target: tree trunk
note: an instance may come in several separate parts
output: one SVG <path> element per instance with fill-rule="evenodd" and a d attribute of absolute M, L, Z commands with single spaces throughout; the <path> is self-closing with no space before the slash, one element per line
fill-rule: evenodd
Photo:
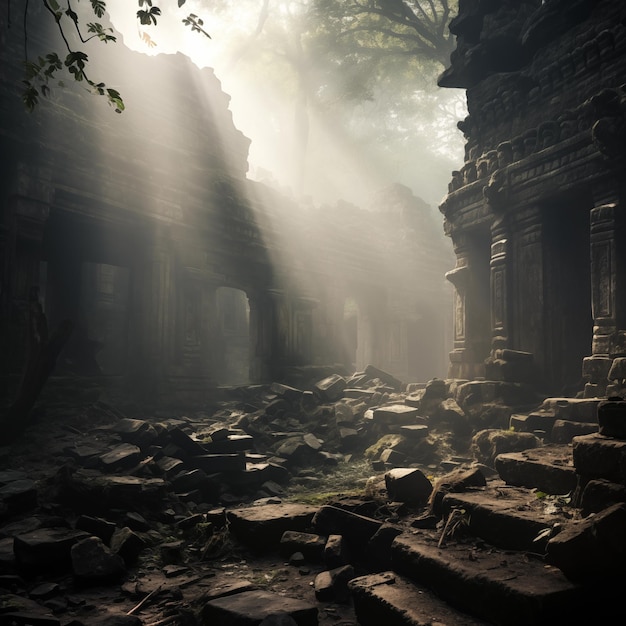
<path fill-rule="evenodd" d="M 36 288 L 31 291 L 29 302 L 27 349 L 28 353 L 24 371 L 15 400 L 6 412 L 0 416 L 0 445 L 5 445 L 14 439 L 27 428 L 31 417 L 31 412 L 47 380 L 54 368 L 59 354 L 72 333 L 73 325 L 69 320 L 62 321 L 56 331 L 49 337 L 46 318 L 38 298 L 38 292 Z"/>

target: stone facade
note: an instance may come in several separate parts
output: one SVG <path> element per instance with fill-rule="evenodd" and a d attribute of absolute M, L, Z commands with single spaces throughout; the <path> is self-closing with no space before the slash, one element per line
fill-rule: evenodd
<path fill-rule="evenodd" d="M 464 166 L 452 176 L 448 194 L 440 208 L 458 260 L 448 277 L 455 287 L 455 337 L 450 359 L 450 375 L 461 378 L 479 377 L 530 382 L 547 392 L 560 394 L 583 388 L 587 397 L 606 394 L 608 372 L 614 359 L 624 355 L 626 332 L 626 233 L 625 229 L 626 133 L 626 4 L 616 0 L 530 0 L 516 1 L 460 0 L 459 13 L 450 26 L 458 41 L 450 66 L 440 77 L 440 86 L 466 89 L 469 115 L 459 126 L 467 140 Z"/>
<path fill-rule="evenodd" d="M 8 28 L 4 11 L 0 17 L 0 219 L 1 328 L 2 380 L 15 380 L 23 366 L 28 302 L 36 289 L 51 328 L 69 317 L 76 329 L 58 362 L 57 372 L 101 376 L 148 400 L 202 398 L 216 385 L 283 379 L 292 368 L 341 364 L 350 369 L 372 363 L 407 380 L 424 380 L 444 369 L 448 298 L 442 276 L 449 261 L 445 239 L 434 236 L 437 226 L 429 209 L 399 187 L 378 198 L 371 210 L 303 210 L 284 197 L 246 178 L 249 140 L 234 127 L 227 100 L 211 68 L 198 69 L 184 55 L 147 56 L 129 51 L 121 42 L 94 51 L 88 72 L 123 93 L 126 111 L 117 116 L 102 99 L 73 84 L 57 89 L 29 115 L 19 99 L 24 40 L 21 28 Z M 58 47 L 58 35 L 39 2 L 29 8 L 29 57 Z M 395 271 L 400 249 L 412 252 L 400 274 Z"/>

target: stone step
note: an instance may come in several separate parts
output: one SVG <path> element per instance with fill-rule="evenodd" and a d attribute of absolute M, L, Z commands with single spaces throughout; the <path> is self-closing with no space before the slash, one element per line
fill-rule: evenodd
<path fill-rule="evenodd" d="M 626 484 L 626 441 L 604 436 L 598 433 L 584 436 L 575 437 L 572 444 L 572 453 L 574 466 L 577 472 L 584 480 L 593 479 L 607 479 L 617 483 Z"/>
<path fill-rule="evenodd" d="M 360 626 L 432 626 L 436 625 L 455 626 L 482 626 L 486 623 L 454 609 L 440 599 L 425 587 L 417 585 L 409 580 L 393 572 L 384 572 L 358 577 L 349 582 L 349 586 L 352 596 L 355 613 Z"/>
<path fill-rule="evenodd" d="M 512 550 L 522 550 L 543 554 L 549 537 L 538 540 L 540 533 L 553 527 L 555 523 L 565 522 L 569 519 L 550 499 L 538 498 L 536 494 L 526 489 L 500 484 L 490 483 L 490 487 L 459 493 L 450 493 L 443 498 L 442 511 L 446 520 L 454 509 L 463 511 L 464 526 L 474 537 L 478 537 L 497 547 Z"/>
<path fill-rule="evenodd" d="M 536 434 L 547 441 L 554 443 L 565 444 L 571 442 L 574 437 L 591 433 L 598 431 L 598 424 L 594 422 L 581 421 L 568 419 L 556 418 L 554 411 L 543 410 L 540 410 L 527 414 L 520 413 L 511 415 L 509 422 L 509 427 L 516 432 L 528 432 Z"/>
<path fill-rule="evenodd" d="M 495 468 L 500 476 L 507 484 L 520 487 L 535 488 L 543 492 L 551 494 L 565 494 L 574 491 L 577 485 L 577 477 L 572 458 L 572 449 L 565 445 L 549 445 L 520 452 L 502 453 L 495 458 Z"/>
<path fill-rule="evenodd" d="M 392 562 L 394 570 L 419 584 L 425 585 L 453 607 L 485 620 L 504 626 L 534 626 L 546 624 L 564 624 L 580 618 L 589 601 L 581 586 L 568 580 L 557 568 L 546 565 L 543 560 L 532 558 L 526 553 L 500 550 L 491 546 L 468 543 L 448 543 L 439 549 L 436 539 L 425 534 L 415 535 L 404 534 L 397 537 L 392 544 Z"/>

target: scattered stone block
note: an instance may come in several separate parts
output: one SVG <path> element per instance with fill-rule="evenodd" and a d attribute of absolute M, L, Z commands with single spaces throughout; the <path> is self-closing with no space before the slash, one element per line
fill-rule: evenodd
<path fill-rule="evenodd" d="M 230 472 L 245 471 L 246 467 L 246 462 L 245 455 L 241 454 L 203 454 L 205 455 L 195 456 L 188 462 L 194 466 L 207 474 L 226 472 Z"/>
<path fill-rule="evenodd" d="M 234 626 L 254 626 L 259 624 L 265 619 L 275 614 L 286 613 L 295 621 L 298 626 L 318 626 L 318 611 L 317 607 L 301 599 L 296 599 L 260 590 L 251 590 L 214 599 L 206 603 L 201 611 L 202 623 L 207 625 L 220 624 L 228 624 Z"/>
<path fill-rule="evenodd" d="M 112 536 L 116 529 L 116 524 L 113 523 L 101 518 L 81 515 L 77 520 L 75 525 L 76 529 L 84 531 L 89 534 L 100 538 L 104 542 L 108 544 Z"/>
<path fill-rule="evenodd" d="M 331 534 L 328 538 L 324 547 L 323 556 L 324 563 L 327 569 L 331 570 L 349 563 L 349 553 L 346 543 L 341 535 Z"/>
<path fill-rule="evenodd" d="M 30 571 L 62 570 L 69 567 L 71 562 L 71 547 L 80 540 L 87 538 L 88 534 L 82 531 L 63 528 L 41 528 L 31 532 L 15 536 L 14 541 L 14 551 L 16 562 L 19 568 Z"/>
<path fill-rule="evenodd" d="M 144 420 L 126 418 L 122 418 L 113 426 L 112 431 L 118 434 L 123 442 L 129 443 L 138 446 L 143 450 L 156 443 L 159 439 L 159 434 L 152 424 Z"/>
<path fill-rule="evenodd" d="M 609 438 L 595 433 L 588 435 L 575 437 L 572 442 L 572 453 L 573 463 L 577 473 L 586 478 L 603 478 L 619 482 L 623 481 L 621 465 L 625 462 L 626 454 L 626 441 Z"/>
<path fill-rule="evenodd" d="M 279 550 L 282 555 L 287 557 L 295 552 L 301 552 L 306 560 L 313 562 L 321 561 L 324 551 L 326 543 L 326 538 L 317 534 L 300 532 L 288 530 L 284 532 L 280 540 Z"/>
<path fill-rule="evenodd" d="M 397 391 L 403 390 L 406 386 L 403 382 L 389 373 L 372 365 L 367 365 L 364 371 L 365 376 L 371 379 L 377 378 Z"/>
<path fill-rule="evenodd" d="M 585 485 L 581 495 L 579 504 L 582 513 L 585 517 L 592 513 L 596 513 L 618 503 L 626 502 L 626 486 L 603 479 L 592 479 Z"/>
<path fill-rule="evenodd" d="M 419 409 L 408 406 L 405 404 L 394 404 L 385 406 L 378 407 L 373 410 L 373 422 L 387 426 L 399 426 L 407 424 L 413 424 L 423 422 L 424 418 L 419 417 Z"/>
<path fill-rule="evenodd" d="M 576 581 L 587 581 L 610 580 L 613 576 L 621 576 L 626 556 L 626 504 L 615 504 L 605 510 L 581 520 L 573 521 L 547 543 L 547 560 L 556 566 L 570 579 Z"/>
<path fill-rule="evenodd" d="M 626 440 L 626 401 L 620 399 L 610 399 L 601 401 L 598 405 L 597 410 L 599 427 L 598 432 L 603 436 Z"/>
<path fill-rule="evenodd" d="M 124 561 L 120 555 L 113 552 L 97 537 L 88 537 L 74 544 L 71 549 L 72 570 L 75 577 L 81 581 L 98 582 L 111 582 L 120 578 L 126 571 Z"/>
<path fill-rule="evenodd" d="M 392 524 L 384 523 L 376 532 L 369 541 L 366 547 L 366 558 L 370 571 L 379 571 L 388 569 L 392 567 L 391 556 L 391 546 L 395 538 L 401 534 L 402 530 Z"/>
<path fill-rule="evenodd" d="M 334 374 L 319 381 L 315 384 L 315 389 L 324 400 L 331 402 L 338 400 L 343 396 L 343 392 L 347 385 L 346 383 L 346 379 L 338 374 Z"/>
<path fill-rule="evenodd" d="M 407 461 L 407 456 L 399 451 L 392 448 L 387 448 L 380 454 L 380 459 L 387 467 L 390 466 L 400 467 L 406 465 Z"/>
<path fill-rule="evenodd" d="M 354 568 L 350 565 L 346 565 L 329 571 L 323 571 L 316 576 L 314 583 L 315 596 L 318 601 L 329 602 L 337 602 L 344 603 L 349 601 L 350 594 L 348 588 L 348 582 L 355 577 Z"/>
<path fill-rule="evenodd" d="M 404 436 L 411 441 L 422 440 L 428 435 L 430 430 L 428 425 L 422 424 L 409 424 L 400 426 L 399 433 Z"/>
<path fill-rule="evenodd" d="M 156 465 L 165 477 L 169 479 L 178 473 L 184 468 L 184 464 L 182 460 L 174 457 L 167 456 L 163 456 L 156 461 Z"/>
<path fill-rule="evenodd" d="M 608 379 L 614 381 L 622 381 L 626 380 L 626 357 L 618 357 L 613 360 L 610 369 L 607 376 Z"/>
<path fill-rule="evenodd" d="M 555 443 L 570 443 L 575 437 L 598 432 L 598 428 L 597 424 L 581 422 L 574 422 L 566 420 L 555 420 L 550 435 L 550 440 Z"/>
<path fill-rule="evenodd" d="M 197 441 L 193 439 L 188 435 L 179 427 L 175 426 L 168 429 L 167 434 L 172 444 L 173 444 L 181 450 L 187 455 L 192 456 L 199 456 L 207 453 L 207 450 Z M 173 456 L 178 456 L 174 454 Z"/>
<path fill-rule="evenodd" d="M 530 433 L 519 433 L 511 431 L 498 429 L 486 429 L 479 432 L 472 438 L 471 447 L 475 460 L 494 468 L 496 457 L 501 454 L 511 452 L 518 452 L 537 447 L 542 443 L 536 436 Z"/>
<path fill-rule="evenodd" d="M 353 554 L 357 554 L 362 549 L 381 526 L 383 522 L 330 505 L 324 505 L 317 512 L 312 520 L 313 526 L 320 534 L 330 535 L 335 534 L 343 536 Z"/>
<path fill-rule="evenodd" d="M 99 457 L 100 463 L 106 471 L 115 471 L 121 469 L 129 468 L 137 465 L 141 458 L 141 451 L 139 447 L 128 443 L 124 443 L 117 446 L 108 452 Z"/>
<path fill-rule="evenodd" d="M 126 564 L 131 564 L 135 562 L 141 552 L 145 547 L 145 541 L 137 534 L 128 527 L 124 527 L 115 531 L 110 541 L 111 550 L 122 558 Z"/>
<path fill-rule="evenodd" d="M 425 503 L 428 499 L 433 489 L 432 483 L 430 481 L 422 471 L 416 468 L 396 468 L 389 471 L 385 474 L 385 483 L 389 498 L 393 501 L 415 504 Z"/>
<path fill-rule="evenodd" d="M 33 508 L 37 506 L 37 489 L 36 484 L 33 480 L 27 479 L 19 479 L 5 483 L 0 488 L 0 499 L 6 506 L 9 512 L 15 513 L 25 511 Z"/>
<path fill-rule="evenodd" d="M 457 468 L 437 479 L 430 497 L 431 511 L 440 518 L 443 514 L 442 503 L 445 496 L 450 493 L 460 493 L 472 488 L 481 488 L 486 486 L 486 479 L 482 470 L 477 467 L 467 469 Z"/>

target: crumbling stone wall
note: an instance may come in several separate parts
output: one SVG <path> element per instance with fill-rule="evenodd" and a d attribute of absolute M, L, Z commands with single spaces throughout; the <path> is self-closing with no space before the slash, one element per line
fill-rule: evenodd
<path fill-rule="evenodd" d="M 456 267 L 447 275 L 455 287 L 455 343 L 450 358 L 450 375 L 457 377 L 486 377 L 532 383 L 550 393 L 570 393 L 583 389 L 587 397 L 606 394 L 608 371 L 614 359 L 623 356 L 626 319 L 624 200 L 626 77 L 626 4 L 607 0 L 495 2 L 465 0 L 450 27 L 458 42 L 449 67 L 440 78 L 440 86 L 466 89 L 469 115 L 459 126 L 467 140 L 464 165 L 452 175 L 448 194 L 440 207 L 457 256 Z"/>

